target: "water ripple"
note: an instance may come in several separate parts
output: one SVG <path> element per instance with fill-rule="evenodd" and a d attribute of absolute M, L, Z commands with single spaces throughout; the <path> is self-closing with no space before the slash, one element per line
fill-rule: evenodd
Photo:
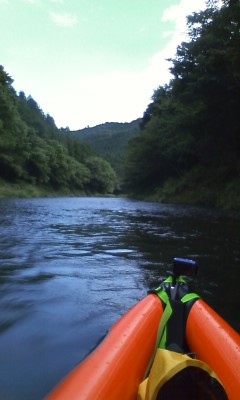
<path fill-rule="evenodd" d="M 157 285 L 171 267 L 173 256 L 195 257 L 202 266 L 196 288 L 227 320 L 240 329 L 238 313 L 240 298 L 238 283 L 240 276 L 240 219 L 239 215 L 217 212 L 200 208 L 157 204 L 125 199 L 85 198 L 57 198 L 53 199 L 26 199 L 0 200 L 0 355 L 0 369 L 5 372 L 0 377 L 1 391 L 18 400 L 32 398 L 40 400 L 54 384 L 93 347 L 115 320 L 139 299 L 145 295 L 148 289 Z M 223 291 L 225 296 L 224 306 L 221 299 Z"/>

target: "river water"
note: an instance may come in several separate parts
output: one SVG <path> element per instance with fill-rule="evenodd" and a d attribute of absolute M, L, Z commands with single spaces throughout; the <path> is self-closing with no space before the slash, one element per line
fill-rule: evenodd
<path fill-rule="evenodd" d="M 146 294 L 147 290 L 156 286 L 171 268 L 172 258 L 176 256 L 196 258 L 200 265 L 200 274 L 193 288 L 236 329 L 240 332 L 240 316 L 239 312 L 240 298 L 240 215 L 201 208 L 159 204 L 119 198 L 55 198 L 51 199 L 0 199 L 0 400 L 39 400 L 79 361 L 93 348 L 116 319 Z"/>

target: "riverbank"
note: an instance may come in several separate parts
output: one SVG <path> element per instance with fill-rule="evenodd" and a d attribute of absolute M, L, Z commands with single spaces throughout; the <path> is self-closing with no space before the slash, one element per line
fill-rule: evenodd
<path fill-rule="evenodd" d="M 54 189 L 47 186 L 43 186 L 26 183 L 22 182 L 18 183 L 10 183 L 0 180 L 0 198 L 25 198 L 44 197 L 67 196 L 71 196 L 75 195 L 78 196 L 87 194 L 84 192 L 77 191 L 72 191 L 68 188 L 62 188 L 58 190 L 54 190 Z"/>
<path fill-rule="evenodd" d="M 220 209 L 238 211 L 240 210 L 240 178 L 238 175 L 234 177 L 230 176 L 227 176 L 225 169 L 209 169 L 197 168 L 187 172 L 180 177 L 168 179 L 162 186 L 156 187 L 150 192 L 138 196 L 139 199 L 164 203 L 194 205 Z"/>
<path fill-rule="evenodd" d="M 68 197 L 81 196 L 89 196 L 100 197 L 104 196 L 109 197 L 118 197 L 113 194 L 105 193 L 96 193 L 84 191 L 76 190 L 72 190 L 69 188 L 65 187 L 55 190 L 49 186 L 39 185 L 32 184 L 23 182 L 15 183 L 9 183 L 0 179 L 0 198 L 30 198 L 53 197 L 60 197 L 64 196 Z M 123 195 L 118 196 L 121 197 L 128 197 Z"/>
<path fill-rule="evenodd" d="M 191 184 L 183 179 L 172 179 L 167 181 L 164 186 L 155 190 L 156 191 L 149 196 L 148 199 L 154 201 L 165 202 L 175 204 L 181 204 L 203 206 L 228 210 L 240 210 L 240 183 L 238 179 L 230 181 L 226 184 L 225 182 L 215 182 L 206 180 L 202 182 L 191 182 Z"/>
<path fill-rule="evenodd" d="M 229 182 L 228 184 L 213 184 L 213 182 L 195 183 L 187 184 L 186 181 L 179 179 L 173 179 L 166 182 L 164 186 L 160 188 L 156 188 L 154 192 L 148 194 L 136 196 L 130 196 L 141 200 L 165 203 L 180 204 L 202 206 L 228 210 L 240 210 L 240 183 L 238 180 Z M 40 186 L 24 183 L 10 183 L 0 180 L 0 198 L 24 198 L 45 197 L 68 196 L 99 196 L 100 194 L 87 193 L 82 191 L 72 191 L 68 188 L 63 188 L 56 190 L 46 186 Z M 120 197 L 130 197 L 127 195 L 119 194 Z M 106 194 L 106 196 L 116 197 L 115 196 Z"/>

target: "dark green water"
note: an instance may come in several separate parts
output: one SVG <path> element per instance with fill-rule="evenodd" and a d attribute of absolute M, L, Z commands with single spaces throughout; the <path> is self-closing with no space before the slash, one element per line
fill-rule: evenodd
<path fill-rule="evenodd" d="M 240 303 L 240 215 L 199 208 L 156 204 L 124 199 L 86 198 L 55 198 L 57 199 L 0 200 L 0 372 L 0 400 L 37 400 L 42 398 L 102 337 L 113 322 L 138 300 L 144 296 L 149 288 L 156 286 L 169 270 L 174 256 L 197 258 L 200 265 L 200 275 L 193 288 L 236 329 L 240 331 L 239 307 Z"/>

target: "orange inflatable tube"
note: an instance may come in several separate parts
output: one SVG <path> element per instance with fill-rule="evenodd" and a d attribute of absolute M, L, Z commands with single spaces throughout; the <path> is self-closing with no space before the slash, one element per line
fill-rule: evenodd
<path fill-rule="evenodd" d="M 96 349 L 58 384 L 56 388 L 47 396 L 45 400 L 104 400 L 108 399 L 119 400 L 136 400 L 139 385 L 143 379 L 147 367 L 154 351 L 159 323 L 163 312 L 162 304 L 157 295 L 151 294 L 139 302 L 114 324 L 106 337 Z M 195 302 L 190 311 L 186 326 L 186 337 L 190 351 L 196 353 L 198 359 L 202 360 L 214 370 L 220 379 L 227 393 L 229 400 L 240 400 L 240 336 L 212 309 L 201 299 Z"/>
<path fill-rule="evenodd" d="M 190 311 L 187 322 L 186 329 L 186 333 L 188 345 L 192 352 L 196 353 L 197 357 L 209 365 L 216 373 L 220 379 L 227 393 L 229 400 L 240 400 L 240 335 L 235 331 L 211 308 L 201 299 L 196 301 Z"/>
<path fill-rule="evenodd" d="M 105 339 L 101 343 L 92 353 L 61 381 L 59 385 L 46 397 L 46 400 L 104 400 L 108 399 L 121 400 L 132 400 L 136 399 L 139 385 L 143 378 L 150 359 L 154 350 L 159 323 L 163 311 L 161 303 L 156 295 L 150 294 L 138 303 L 113 325 Z"/>

